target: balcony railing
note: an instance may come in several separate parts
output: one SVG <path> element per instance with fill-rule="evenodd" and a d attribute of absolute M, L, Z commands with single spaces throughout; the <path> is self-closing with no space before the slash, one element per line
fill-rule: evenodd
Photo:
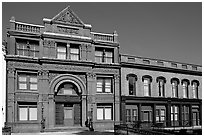
<path fill-rule="evenodd" d="M 104 41 L 109 42 L 114 42 L 114 34 L 107 34 L 101 33 L 91 32 L 94 38 L 94 40 Z"/>
<path fill-rule="evenodd" d="M 44 26 L 37 25 L 31 24 L 20 22 L 14 22 L 15 24 L 15 30 L 26 32 L 39 33 L 40 33 L 42 28 L 44 28 Z"/>

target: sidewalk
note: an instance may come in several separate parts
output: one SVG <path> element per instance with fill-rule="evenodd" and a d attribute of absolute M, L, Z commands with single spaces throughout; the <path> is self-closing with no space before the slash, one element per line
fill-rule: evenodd
<path fill-rule="evenodd" d="M 71 131 L 55 132 L 46 132 L 40 133 L 42 132 L 34 133 L 13 133 L 10 135 L 114 135 L 114 131 L 113 130 L 101 131 L 97 131 L 81 130 L 74 130 L 76 131 Z"/>

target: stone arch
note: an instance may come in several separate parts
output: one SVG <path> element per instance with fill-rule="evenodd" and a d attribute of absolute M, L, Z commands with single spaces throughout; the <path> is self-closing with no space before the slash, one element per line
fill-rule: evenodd
<path fill-rule="evenodd" d="M 77 76 L 69 74 L 61 74 L 59 75 L 52 80 L 50 84 L 50 92 L 51 94 L 57 92 L 57 90 L 61 84 L 65 83 L 66 82 L 70 82 L 74 84 L 78 89 L 79 94 L 85 94 L 86 88 L 85 83 Z"/>

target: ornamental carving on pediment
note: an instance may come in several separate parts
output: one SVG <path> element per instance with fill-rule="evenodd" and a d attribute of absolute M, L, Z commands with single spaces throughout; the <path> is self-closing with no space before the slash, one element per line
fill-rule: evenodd
<path fill-rule="evenodd" d="M 59 21 L 72 24 L 81 24 L 69 11 L 67 12 L 66 13 L 62 15 L 58 18 L 55 20 Z"/>

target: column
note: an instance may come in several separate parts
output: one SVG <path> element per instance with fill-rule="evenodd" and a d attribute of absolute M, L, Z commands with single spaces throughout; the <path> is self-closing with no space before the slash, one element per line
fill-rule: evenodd
<path fill-rule="evenodd" d="M 39 117 L 38 118 L 41 123 L 42 120 L 46 120 L 44 121 L 45 127 L 46 128 L 48 128 L 49 118 L 48 120 L 49 115 L 51 115 L 54 113 L 48 113 L 49 111 L 48 99 L 49 89 L 49 78 L 48 76 L 49 72 L 48 70 L 44 70 L 42 69 L 38 71 L 38 80 L 39 78 L 38 84 L 39 98 L 38 105 L 39 103 L 38 109 L 38 113 Z"/>
<path fill-rule="evenodd" d="M 114 90 L 115 88 L 114 95 L 114 110 L 115 112 L 114 111 L 115 117 L 114 122 L 116 123 L 114 124 L 119 124 L 120 122 L 120 84 L 119 86 L 120 82 L 119 84 L 120 80 L 120 77 L 118 74 L 114 75 L 114 79 L 115 83 L 114 81 L 115 86 Z"/>
<path fill-rule="evenodd" d="M 180 126 L 184 125 L 181 123 L 183 123 L 182 112 L 183 107 L 182 104 L 179 104 L 179 126 Z"/>
<path fill-rule="evenodd" d="M 87 108 L 86 104 L 87 106 L 86 95 L 82 95 L 82 126 L 85 127 L 85 123 L 87 115 L 86 112 L 87 112 Z"/>
<path fill-rule="evenodd" d="M 141 122 L 142 121 L 141 110 L 141 103 L 139 103 L 138 106 L 138 122 Z"/>
<path fill-rule="evenodd" d="M 167 123 L 166 122 L 167 127 L 170 127 L 171 125 L 171 102 L 169 101 L 167 102 L 166 111 L 166 121 Z"/>
<path fill-rule="evenodd" d="M 156 125 L 156 104 L 154 102 L 153 107 L 153 125 Z"/>
<path fill-rule="evenodd" d="M 191 103 L 189 106 L 189 125 L 192 126 L 193 126 L 193 120 L 192 122 L 193 118 L 192 105 Z"/>
<path fill-rule="evenodd" d="M 14 122 L 15 118 L 14 120 L 16 114 L 15 113 L 15 98 L 14 93 L 15 95 L 14 91 L 15 93 L 15 68 L 11 67 L 8 67 L 7 70 L 7 88 L 6 103 L 6 125 L 10 126 L 12 131 L 13 131 L 13 124 L 15 121 Z"/>
<path fill-rule="evenodd" d="M 200 123 L 198 124 L 202 125 L 202 102 L 200 102 L 199 109 L 199 114 L 200 122 L 199 120 Z"/>
<path fill-rule="evenodd" d="M 121 111 L 120 112 L 121 116 L 120 114 L 122 123 L 123 124 L 127 123 L 126 122 L 126 105 L 125 100 L 126 102 L 125 97 L 122 97 L 121 100 Z"/>

